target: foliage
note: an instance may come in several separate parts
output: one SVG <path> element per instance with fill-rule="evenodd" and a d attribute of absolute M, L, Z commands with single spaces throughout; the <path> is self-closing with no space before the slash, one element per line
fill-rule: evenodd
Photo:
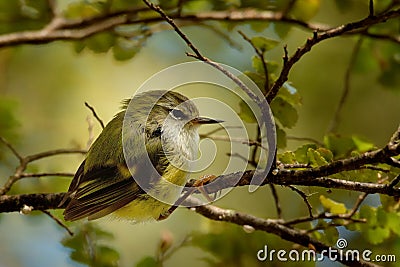
<path fill-rule="evenodd" d="M 80 226 L 72 237 L 67 237 L 62 240 L 62 244 L 66 247 L 71 249 L 70 257 L 74 261 L 93 267 L 113 267 L 118 266 L 119 254 L 116 250 L 106 245 L 105 241 L 109 241 L 113 239 L 112 234 L 104 231 L 92 223 L 85 223 Z"/>

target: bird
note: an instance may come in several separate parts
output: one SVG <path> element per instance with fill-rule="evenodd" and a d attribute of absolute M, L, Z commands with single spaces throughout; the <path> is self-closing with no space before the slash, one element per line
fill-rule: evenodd
<path fill-rule="evenodd" d="M 108 215 L 115 218 L 125 219 L 135 223 L 153 220 L 161 220 L 169 217 L 169 209 L 182 193 L 182 188 L 187 182 L 189 175 L 190 164 L 198 156 L 199 135 L 198 130 L 200 125 L 221 123 L 222 121 L 199 116 L 199 111 L 195 104 L 185 96 L 175 91 L 157 90 L 151 90 L 136 95 L 131 99 L 127 99 L 122 102 L 122 108 L 106 126 L 90 147 L 86 156 L 74 175 L 68 190 L 59 206 L 67 205 L 63 213 L 65 221 L 73 221 L 85 218 L 89 220 L 94 220 Z"/>

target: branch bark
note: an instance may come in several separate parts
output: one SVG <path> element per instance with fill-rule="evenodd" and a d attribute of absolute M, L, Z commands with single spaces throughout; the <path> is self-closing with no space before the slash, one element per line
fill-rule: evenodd
<path fill-rule="evenodd" d="M 251 226 L 255 229 L 275 234 L 283 239 L 299 244 L 305 247 L 315 247 L 316 252 L 320 253 L 323 251 L 337 251 L 338 254 L 340 250 L 329 246 L 319 241 L 312 238 L 308 235 L 306 235 L 299 230 L 286 226 L 272 219 L 264 219 L 253 216 L 249 214 L 243 213 L 237 211 L 224 209 L 211 205 L 207 205 L 201 206 L 200 201 L 195 209 L 196 212 L 212 220 L 228 222 L 243 226 L 247 225 Z M 343 259 L 338 257 L 338 261 L 349 266 L 377 266 L 377 265 L 361 260 L 357 260 L 351 261 L 347 259 Z M 196 204 L 194 199 L 189 199 L 191 205 Z"/>
<path fill-rule="evenodd" d="M 127 24 L 139 24 L 158 23 L 165 20 L 160 17 L 154 17 L 138 18 L 137 14 L 147 9 L 145 8 L 136 8 L 136 9 L 107 13 L 97 16 L 76 20 L 70 20 L 60 17 L 54 17 L 52 21 L 42 29 L 38 30 L 16 32 L 0 35 L 0 48 L 25 44 L 40 44 L 47 43 L 59 40 L 72 40 L 83 39 L 95 34 L 112 29 L 117 26 Z M 400 36 L 382 35 L 368 32 L 364 29 L 370 26 L 400 16 L 400 9 L 390 11 L 361 21 L 340 26 L 334 28 L 328 25 L 317 23 L 310 23 L 284 16 L 279 12 L 263 11 L 252 9 L 245 10 L 219 11 L 211 11 L 187 15 L 179 13 L 172 13 L 169 18 L 182 22 L 229 21 L 233 22 L 256 21 L 264 21 L 290 24 L 307 30 L 325 32 L 331 37 L 335 36 L 335 32 L 340 28 L 338 35 L 359 34 L 372 38 L 383 39 L 400 44 Z"/>

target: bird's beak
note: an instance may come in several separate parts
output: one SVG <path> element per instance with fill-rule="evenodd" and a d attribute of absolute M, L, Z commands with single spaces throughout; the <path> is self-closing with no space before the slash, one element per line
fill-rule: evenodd
<path fill-rule="evenodd" d="M 198 124 L 200 125 L 203 124 L 215 124 L 225 122 L 222 120 L 218 120 L 202 117 L 198 117 L 193 119 L 190 121 L 194 124 Z"/>

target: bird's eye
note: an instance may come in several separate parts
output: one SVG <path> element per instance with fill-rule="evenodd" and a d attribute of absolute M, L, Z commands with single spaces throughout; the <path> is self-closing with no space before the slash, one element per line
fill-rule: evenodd
<path fill-rule="evenodd" d="M 185 118 L 186 116 L 181 110 L 177 109 L 173 109 L 171 112 L 172 116 L 176 119 L 181 120 Z"/>

